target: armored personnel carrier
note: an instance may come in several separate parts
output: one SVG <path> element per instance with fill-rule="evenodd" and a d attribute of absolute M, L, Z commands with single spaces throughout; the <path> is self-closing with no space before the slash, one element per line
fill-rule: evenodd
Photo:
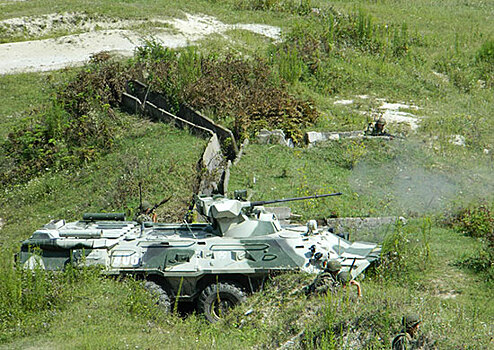
<path fill-rule="evenodd" d="M 84 214 L 82 220 L 74 222 L 54 220 L 44 226 L 23 242 L 18 258 L 20 263 L 27 268 L 43 268 L 49 270 L 59 270 L 70 264 L 78 266 L 101 265 L 103 273 L 109 275 L 131 275 L 145 280 L 146 287 L 158 296 L 159 304 L 169 309 L 171 299 L 194 302 L 207 319 L 214 322 L 229 308 L 245 300 L 247 294 L 259 289 L 267 277 L 274 273 L 298 270 L 313 273 L 321 272 L 328 259 L 337 259 L 354 278 L 379 257 L 380 247 L 375 244 L 359 242 L 353 243 L 329 232 L 327 228 L 319 229 L 314 221 L 305 226 L 290 225 L 282 227 L 276 216 L 265 209 L 264 205 L 287 201 L 339 195 L 339 193 L 323 195 L 258 202 L 245 201 L 239 196 L 235 199 L 229 199 L 222 196 L 196 197 L 196 208 L 199 216 L 205 219 L 206 223 L 187 223 L 173 224 L 126 221 L 124 214 L 114 213 Z"/>

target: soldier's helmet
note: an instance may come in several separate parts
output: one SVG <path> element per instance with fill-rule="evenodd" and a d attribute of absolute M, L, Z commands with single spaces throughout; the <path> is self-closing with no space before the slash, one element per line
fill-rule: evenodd
<path fill-rule="evenodd" d="M 419 316 L 415 314 L 407 314 L 409 315 L 405 315 L 402 319 L 402 324 L 406 329 L 410 329 L 416 326 L 417 325 L 421 322 L 421 320 Z"/>
<path fill-rule="evenodd" d="M 347 271 L 340 271 L 342 272 L 338 273 L 337 278 L 338 282 L 345 284 L 349 282 L 351 278 L 350 273 Z"/>
<path fill-rule="evenodd" d="M 336 272 L 340 271 L 341 267 L 342 267 L 340 262 L 336 260 L 329 260 L 326 265 L 326 266 L 325 270 L 329 272 Z"/>
<path fill-rule="evenodd" d="M 142 204 L 142 208 L 141 208 L 143 212 L 145 212 L 150 209 L 151 209 L 151 206 L 149 202 L 147 201 L 143 201 Z"/>

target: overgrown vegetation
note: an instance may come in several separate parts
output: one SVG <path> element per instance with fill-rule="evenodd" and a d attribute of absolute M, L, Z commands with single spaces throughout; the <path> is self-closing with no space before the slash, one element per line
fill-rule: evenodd
<path fill-rule="evenodd" d="M 142 77 L 153 89 L 166 95 L 171 109 L 177 111 L 181 103 L 186 103 L 194 108 L 203 112 L 233 129 L 235 136 L 240 139 L 250 137 L 263 128 L 280 128 L 296 142 L 301 143 L 303 128 L 316 122 L 319 115 L 312 102 L 293 97 L 287 90 L 286 83 L 277 79 L 271 65 L 262 58 L 248 59 L 229 53 L 223 54 L 214 52 L 206 56 L 191 48 L 179 52 L 165 48 L 154 42 L 149 42 L 146 46 L 139 48 L 136 57 L 138 70 L 144 73 Z"/>
<path fill-rule="evenodd" d="M 465 235 L 477 238 L 481 245 L 473 255 L 463 257 L 458 262 L 458 264 L 482 273 L 489 279 L 494 279 L 494 216 L 492 204 L 484 204 L 471 205 L 470 207 L 460 209 L 454 216 L 449 223 L 455 229 Z"/>
<path fill-rule="evenodd" d="M 112 61 L 107 54 L 102 53 L 93 57 L 92 61 L 72 79 L 67 82 L 62 82 L 51 102 L 34 111 L 8 135 L 7 140 L 3 143 L 1 152 L 4 156 L 0 164 L 1 170 L 0 183 L 5 184 L 15 182 L 24 181 L 43 172 L 50 171 L 58 171 L 69 166 L 77 166 L 96 159 L 101 153 L 109 151 L 125 125 L 124 121 L 115 115 L 114 108 L 118 107 L 121 93 L 129 76 L 125 72 L 120 63 Z"/>
<path fill-rule="evenodd" d="M 368 2 L 284 0 L 213 0 L 150 2 L 137 0 L 113 6 L 100 1 L 89 11 L 132 17 L 163 13 L 180 16 L 183 12 L 212 13 L 225 22 L 274 24 L 282 27 L 284 41 L 272 43 L 260 36 L 236 33 L 233 40 L 218 37 L 182 50 L 167 50 L 151 39 L 130 62 L 116 62 L 102 55 L 83 68 L 54 74 L 47 84 L 45 74 L 0 76 L 0 134 L 7 136 L 1 149 L 0 234 L 0 343 L 6 348 L 48 347 L 87 348 L 277 348 L 296 335 L 304 348 L 387 349 L 404 313 L 418 313 L 423 317 L 422 334 L 441 348 L 490 348 L 494 334 L 492 292 L 493 269 L 492 196 L 493 35 L 489 20 L 490 2 L 416 1 L 412 3 Z M 339 216 L 405 215 L 413 220 L 374 233 L 374 238 L 383 242 L 383 261 L 361 281 L 365 297 L 355 301 L 353 290 L 309 299 L 296 293 L 312 276 L 280 275 L 217 325 L 206 324 L 200 315 L 190 314 L 185 318 L 162 314 L 138 281 L 102 279 L 96 269 L 73 269 L 60 274 L 14 269 L 12 257 L 20 241 L 52 218 L 79 219 L 84 211 L 126 211 L 131 217 L 138 205 L 138 183 L 143 183 L 143 196 L 153 203 L 173 194 L 172 200 L 157 211 L 161 221 L 182 221 L 195 183 L 195 165 L 205 142 L 169 126 L 153 124 L 121 113 L 117 107 L 120 94 L 128 77 L 139 78 L 169 97 L 172 110 L 184 101 L 235 130 L 238 137 L 252 137 L 261 127 L 282 128 L 297 141 L 310 124 L 322 131 L 364 129 L 369 117 L 360 113 L 378 110 L 378 99 L 417 104 L 422 121 L 416 134 L 389 142 L 375 140 L 330 142 L 310 149 L 249 145 L 239 163 L 232 168 L 231 189 L 249 188 L 255 201 L 339 191 L 345 196 L 293 204 L 292 211 L 302 215 L 301 220 Z M 88 6 L 77 1 L 5 3 L 3 17 L 53 11 L 77 11 Z M 445 227 L 426 217 L 441 217 L 452 200 L 464 209 L 456 213 L 454 224 Z M 352 106 L 334 105 L 335 99 L 356 100 Z M 465 138 L 465 147 L 450 142 L 457 134 Z M 473 197 L 487 198 L 486 203 L 465 205 Z"/>

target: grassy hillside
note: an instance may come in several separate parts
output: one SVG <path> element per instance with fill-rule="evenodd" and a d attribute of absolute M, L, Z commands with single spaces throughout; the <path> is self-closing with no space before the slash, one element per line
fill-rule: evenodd
<path fill-rule="evenodd" d="M 309 130 L 336 131 L 361 130 L 380 112 L 383 101 L 418 106 L 404 110 L 420 119 L 417 131 L 406 125 L 388 123 L 388 131 L 401 136 L 391 141 L 374 140 L 329 142 L 313 148 L 249 144 L 240 162 L 233 167 L 229 190 L 248 188 L 254 200 L 260 200 L 341 191 L 345 196 L 293 204 L 293 211 L 305 219 L 339 216 L 403 215 L 410 219 L 406 226 L 389 227 L 368 236 L 384 244 L 383 262 L 361 281 L 365 296 L 357 302 L 352 291 L 344 290 L 333 296 L 307 298 L 296 291 L 313 277 L 301 275 L 280 276 L 217 324 L 210 325 L 198 314 L 163 314 L 137 281 L 103 279 L 94 269 L 73 270 L 56 275 L 13 269 L 13 253 L 35 229 L 54 218 L 79 219 L 84 211 L 123 211 L 131 216 L 138 204 L 140 181 L 145 199 L 155 203 L 172 194 L 172 200 L 158 210 L 161 221 L 182 221 L 196 184 L 196 165 L 206 141 L 167 125 L 157 124 L 124 113 L 109 101 L 84 88 L 92 84 L 72 84 L 81 72 L 103 72 L 95 65 L 52 73 L 30 73 L 0 76 L 0 137 L 3 145 L 0 163 L 3 177 L 0 200 L 0 348 L 168 348 L 246 348 L 277 348 L 298 333 L 303 349 L 388 349 L 404 312 L 417 312 L 423 319 L 422 334 L 439 348 L 487 349 L 493 346 L 494 328 L 493 288 L 494 264 L 493 174 L 494 92 L 494 1 L 322 1 L 299 0 L 120 1 L 48 1 L 2 2 L 0 19 L 68 11 L 84 12 L 89 17 L 131 18 L 180 17 L 185 12 L 211 15 L 226 23 L 264 23 L 281 27 L 283 35 L 279 44 L 243 30 L 230 30 L 227 36 L 211 36 L 197 44 L 196 51 L 184 51 L 166 70 L 156 62 L 134 60 L 121 62 L 123 68 L 134 64 L 163 69 L 168 79 L 180 79 L 179 100 L 207 93 L 210 100 L 196 102 L 195 107 L 233 128 L 246 120 L 252 124 L 238 136 L 252 138 L 269 114 L 262 98 L 277 96 L 277 101 L 307 101 L 318 110 L 318 119 L 309 123 L 280 123 L 290 135 Z M 68 132 L 72 115 L 66 110 L 75 101 L 91 101 L 80 109 L 80 126 L 104 126 L 111 134 L 112 144 L 91 143 L 94 133 L 81 129 L 78 139 Z M 182 69 L 188 58 L 197 63 L 201 56 L 227 83 L 207 90 L 214 79 L 196 70 Z M 258 119 L 236 119 L 243 106 L 235 102 L 256 95 Z M 245 79 L 233 79 L 228 73 L 227 55 L 235 57 L 238 70 Z M 0 42 L 30 40 L 36 37 L 13 35 L 0 31 Z M 225 85 L 238 99 L 216 101 Z M 54 136 L 48 148 L 38 147 L 42 136 L 36 130 Z M 166 79 L 152 81 L 155 86 L 166 90 Z M 464 138 L 464 146 L 451 143 L 458 135 Z M 41 37 L 55 37 L 69 32 L 51 32 Z M 54 159 L 49 167 L 39 166 L 46 158 Z M 256 76 L 254 67 L 262 67 L 263 77 Z M 63 121 L 52 128 L 50 120 Z M 29 153 L 33 148 L 47 153 Z"/>

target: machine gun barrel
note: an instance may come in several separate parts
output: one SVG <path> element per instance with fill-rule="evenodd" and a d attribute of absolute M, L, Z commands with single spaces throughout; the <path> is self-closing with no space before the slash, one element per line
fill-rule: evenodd
<path fill-rule="evenodd" d="M 338 193 L 333 193 L 317 195 L 301 197 L 288 198 L 284 199 L 280 199 L 264 201 L 256 201 L 250 202 L 250 206 L 252 207 L 256 206 L 260 206 L 268 204 L 278 203 L 285 202 L 301 200 L 313 199 L 318 198 L 333 196 L 338 196 L 343 194 L 340 192 L 336 192 Z"/>

